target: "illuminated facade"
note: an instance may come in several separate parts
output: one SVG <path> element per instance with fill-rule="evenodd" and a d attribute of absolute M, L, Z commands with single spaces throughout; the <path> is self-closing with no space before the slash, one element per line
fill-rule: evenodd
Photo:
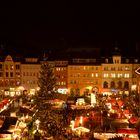
<path fill-rule="evenodd" d="M 81 95 L 81 93 L 87 95 L 92 91 L 92 88 L 97 87 L 99 87 L 101 84 L 101 80 L 100 75 L 101 77 L 100 73 L 101 67 L 100 65 L 94 65 L 82 64 L 78 64 L 80 63 L 80 59 L 77 59 L 76 61 L 75 59 L 73 64 L 68 66 L 68 92 L 71 94 Z M 88 61 L 92 61 L 92 58 L 91 60 L 87 59 L 83 59 L 83 60 Z"/>
<path fill-rule="evenodd" d="M 68 62 L 68 61 L 61 60 L 57 61 L 59 60 L 55 61 L 55 69 L 56 83 L 56 87 L 60 93 L 61 92 L 63 94 L 67 94 L 68 90 L 67 92 L 68 84 L 67 78 L 68 72 L 68 68 L 67 70 Z"/>
<path fill-rule="evenodd" d="M 36 91 L 38 87 L 38 80 L 40 67 L 40 63 L 39 63 L 37 58 L 25 58 L 25 61 L 22 63 L 21 68 L 21 73 L 22 77 L 21 80 L 21 84 L 24 88 L 25 91 L 26 89 L 29 93 L 34 94 Z"/>
<path fill-rule="evenodd" d="M 122 64 L 121 59 L 122 61 L 121 56 L 113 56 L 112 59 L 113 61 L 110 63 L 108 59 L 106 59 L 106 63 L 103 63 L 102 66 L 102 82 L 103 88 L 118 89 L 123 90 L 121 89 L 128 90 L 129 90 L 131 85 L 132 85 L 132 64 L 125 62 L 127 63 L 123 63 Z"/>
<path fill-rule="evenodd" d="M 0 62 L 0 92 L 3 93 L 5 91 L 7 91 L 7 94 L 10 94 L 10 90 L 9 89 L 13 90 L 11 92 L 11 94 L 14 89 L 15 91 L 17 87 L 21 85 L 21 62 L 17 60 L 19 59 L 15 59 L 15 62 L 13 59 L 9 54 L 8 56 L 4 57 L 3 58 Z"/>
<path fill-rule="evenodd" d="M 102 93 L 106 90 L 133 91 L 137 90 L 140 94 L 140 74 L 135 72 L 140 66 L 138 58 L 131 58 L 122 57 L 119 53 L 111 55 L 113 57 L 104 57 L 84 58 L 72 57 L 69 59 L 62 59 L 60 60 L 55 58 L 50 61 L 48 57 L 48 62 L 54 66 L 54 71 L 56 78 L 56 88 L 59 92 L 64 94 L 81 95 L 88 95 L 91 93 L 98 92 Z M 41 63 L 42 59 L 40 60 L 34 57 L 32 58 L 17 59 L 13 58 L 9 55 L 0 60 L 0 86 L 1 92 L 9 90 L 14 91 L 21 91 L 26 90 L 30 93 L 36 92 L 38 89 L 38 80 L 40 68 Z"/>

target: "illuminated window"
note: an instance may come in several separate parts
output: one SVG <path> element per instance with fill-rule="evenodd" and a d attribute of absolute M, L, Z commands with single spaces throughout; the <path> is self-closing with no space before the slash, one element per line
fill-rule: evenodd
<path fill-rule="evenodd" d="M 125 70 L 129 70 L 129 67 L 127 66 L 125 66 Z"/>
<path fill-rule="evenodd" d="M 137 63 L 138 63 L 138 59 L 134 59 L 134 62 Z"/>
<path fill-rule="evenodd" d="M 14 66 L 12 65 L 10 65 L 10 70 L 13 70 L 14 68 Z"/>
<path fill-rule="evenodd" d="M 125 79 L 126 78 L 129 78 L 131 76 L 128 74 L 124 74 Z"/>
<path fill-rule="evenodd" d="M 122 74 L 118 74 L 118 78 L 121 78 L 122 76 Z"/>
<path fill-rule="evenodd" d="M 105 77 L 103 78 L 107 78 L 109 76 L 106 72 L 103 76 Z"/>
<path fill-rule="evenodd" d="M 98 77 L 98 73 L 97 74 L 96 72 L 95 77 Z"/>
<path fill-rule="evenodd" d="M 105 59 L 105 62 L 108 63 L 108 59 Z"/>
<path fill-rule="evenodd" d="M 115 78 L 117 76 L 113 73 L 111 73 L 111 78 Z"/>
<path fill-rule="evenodd" d="M 93 74 L 92 72 L 91 77 L 94 77 L 94 73 Z"/>

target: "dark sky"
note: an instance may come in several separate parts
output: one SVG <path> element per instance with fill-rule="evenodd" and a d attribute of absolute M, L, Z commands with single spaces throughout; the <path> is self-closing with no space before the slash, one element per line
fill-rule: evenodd
<path fill-rule="evenodd" d="M 121 48 L 134 48 L 140 39 L 139 28 L 138 3 L 130 2 L 118 2 L 110 1 L 86 2 L 87 1 L 82 2 L 54 1 L 47 2 L 42 3 L 38 1 L 36 3 L 35 1 L 26 3 L 16 3 L 12 2 L 4 5 L 0 5 L 0 40 L 2 45 L 4 43 L 8 46 L 15 50 L 33 50 L 33 48 L 37 50 L 48 48 L 52 48 L 77 47 L 81 46 L 98 47 L 103 47 L 101 48 L 109 47 L 113 47 L 116 41 Z"/>

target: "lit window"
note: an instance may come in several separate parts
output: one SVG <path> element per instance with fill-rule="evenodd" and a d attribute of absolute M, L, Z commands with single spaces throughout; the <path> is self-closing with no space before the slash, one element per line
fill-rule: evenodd
<path fill-rule="evenodd" d="M 108 76 L 108 74 L 106 72 L 104 75 L 104 78 L 107 78 Z"/>
<path fill-rule="evenodd" d="M 10 65 L 10 70 L 13 70 L 14 68 L 14 66 L 12 65 Z"/>
<path fill-rule="evenodd" d="M 98 77 L 98 73 L 97 74 L 96 72 L 95 77 Z"/>
<path fill-rule="evenodd" d="M 111 73 L 111 78 L 115 78 L 117 76 L 113 73 Z"/>
<path fill-rule="evenodd" d="M 118 74 L 118 78 L 121 78 L 122 76 L 122 74 Z"/>
<path fill-rule="evenodd" d="M 138 59 L 135 59 L 134 62 L 137 63 L 138 61 Z"/>
<path fill-rule="evenodd" d="M 93 74 L 92 72 L 91 77 L 94 77 L 94 73 Z"/>
<path fill-rule="evenodd" d="M 127 66 L 125 66 L 125 70 L 129 70 L 129 67 Z"/>
<path fill-rule="evenodd" d="M 125 79 L 126 78 L 129 78 L 131 76 L 128 74 L 124 74 Z"/>
<path fill-rule="evenodd" d="M 105 59 L 105 62 L 108 63 L 108 59 Z"/>

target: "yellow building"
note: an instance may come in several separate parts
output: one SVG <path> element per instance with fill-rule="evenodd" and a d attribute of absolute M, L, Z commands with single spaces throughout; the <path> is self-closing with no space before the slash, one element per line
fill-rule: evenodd
<path fill-rule="evenodd" d="M 112 58 L 106 58 L 104 63 L 101 64 L 102 68 L 102 87 L 105 89 L 109 89 L 113 90 L 111 89 L 124 90 L 129 91 L 131 87 L 132 83 L 132 64 L 128 61 L 130 60 L 126 59 L 123 60 L 120 55 L 113 55 Z"/>
<path fill-rule="evenodd" d="M 99 89 L 99 88 L 101 85 L 101 77 L 100 73 L 101 71 L 101 67 L 100 65 L 96 65 L 96 59 L 73 59 L 72 62 L 72 64 L 68 65 L 68 93 L 70 94 L 83 95 L 83 94 L 87 95 L 92 92 L 93 88 L 95 88 L 95 87 Z"/>
<path fill-rule="evenodd" d="M 14 58 L 16 59 L 14 61 L 13 59 L 10 55 L 6 55 L 8 56 L 2 58 L 5 60 L 1 60 L 0 63 L 0 92 L 3 93 L 7 94 L 8 95 L 12 94 L 13 97 L 16 93 L 17 92 L 18 95 L 19 93 L 18 94 L 19 90 L 17 89 L 21 84 L 21 63 L 18 59 Z M 13 92 L 14 90 L 15 92 Z"/>
<path fill-rule="evenodd" d="M 58 59 L 48 60 L 50 64 L 54 65 L 54 71 L 56 78 L 56 89 L 59 89 L 60 92 L 64 94 L 87 95 L 95 91 L 96 92 L 102 93 L 105 91 L 110 91 L 115 90 L 122 91 L 126 91 L 126 92 L 138 90 L 140 94 L 140 74 L 136 73 L 136 69 L 140 68 L 140 64 L 138 58 L 131 58 L 121 57 L 120 53 L 116 53 L 109 57 L 92 57 L 88 58 L 83 57 L 77 58 L 79 57 L 72 57 L 67 60 L 65 59 Z M 8 93 L 17 94 L 24 91 L 22 90 L 26 90 L 33 95 L 38 89 L 38 80 L 41 63 L 41 60 L 35 57 L 28 58 L 24 58 L 24 61 L 20 59 L 14 59 L 17 57 L 12 57 L 8 55 L 0 60 L 0 91 L 2 94 L 5 90 L 7 95 Z"/>
<path fill-rule="evenodd" d="M 38 58 L 25 58 L 25 62 L 23 64 L 22 62 L 21 69 L 21 73 L 22 71 L 21 76 L 22 74 L 21 81 L 21 85 L 25 88 L 23 89 L 29 91 L 27 92 L 31 94 L 35 94 L 35 93 L 38 89 L 38 80 L 40 68 L 40 62 L 38 62 Z"/>

